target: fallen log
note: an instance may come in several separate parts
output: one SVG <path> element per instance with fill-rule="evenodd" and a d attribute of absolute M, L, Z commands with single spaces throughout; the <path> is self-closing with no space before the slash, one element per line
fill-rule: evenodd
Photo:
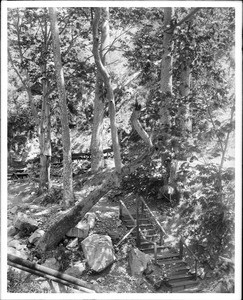
<path fill-rule="evenodd" d="M 133 172 L 140 166 L 142 161 L 147 157 L 151 156 L 151 150 L 136 159 L 133 163 L 128 166 L 123 166 L 122 169 L 121 174 L 117 174 L 114 169 L 107 172 L 101 177 L 102 179 L 97 184 L 94 188 L 94 190 L 89 193 L 87 197 L 78 202 L 75 206 L 70 209 L 60 217 L 50 226 L 48 230 L 38 242 L 36 248 L 37 252 L 41 253 L 55 248 L 69 230 L 77 225 L 77 224 L 94 205 L 113 188 L 116 187 L 123 177 Z"/>
<path fill-rule="evenodd" d="M 84 292 L 89 293 L 94 293 L 97 291 L 97 287 L 94 287 L 93 285 L 86 282 L 80 279 L 78 279 L 74 277 L 49 268 L 26 260 L 8 253 L 8 265 L 17 268 L 35 275 L 43 277 L 55 281 L 64 285 L 70 286 L 74 286 L 77 289 Z"/>

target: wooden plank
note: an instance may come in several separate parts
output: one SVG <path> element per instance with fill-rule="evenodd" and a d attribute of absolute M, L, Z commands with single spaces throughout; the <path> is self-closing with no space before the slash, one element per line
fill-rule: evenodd
<path fill-rule="evenodd" d="M 74 283 L 73 284 L 81 286 L 91 290 L 95 288 L 94 287 L 93 285 L 86 282 L 84 280 L 78 279 L 74 277 L 49 268 L 45 266 L 40 265 L 36 263 L 31 262 L 16 256 L 12 255 L 13 254 L 8 254 L 7 257 L 9 262 L 15 263 L 40 272 L 53 276 L 66 281 L 70 282 L 70 284 Z"/>

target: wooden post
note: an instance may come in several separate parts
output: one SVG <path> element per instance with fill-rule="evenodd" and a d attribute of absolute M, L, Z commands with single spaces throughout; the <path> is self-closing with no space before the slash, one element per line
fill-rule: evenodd
<path fill-rule="evenodd" d="M 154 254 L 155 264 L 157 264 L 157 245 L 158 244 L 154 243 Z"/>
<path fill-rule="evenodd" d="M 197 280 L 197 271 L 198 261 L 199 260 L 195 259 L 195 280 Z"/>
<path fill-rule="evenodd" d="M 160 246 L 162 246 L 163 242 L 163 233 L 161 229 L 160 231 Z"/>
<path fill-rule="evenodd" d="M 183 244 L 182 239 L 180 239 L 179 246 L 179 252 L 180 250 L 179 256 L 180 254 L 180 259 L 184 258 L 183 257 Z"/>
<path fill-rule="evenodd" d="M 142 200 L 141 207 L 141 215 L 145 214 L 144 213 L 144 204 Z"/>
<path fill-rule="evenodd" d="M 139 205 L 140 199 L 137 195 L 136 200 L 136 244 L 139 249 L 141 243 L 140 239 L 139 224 Z"/>

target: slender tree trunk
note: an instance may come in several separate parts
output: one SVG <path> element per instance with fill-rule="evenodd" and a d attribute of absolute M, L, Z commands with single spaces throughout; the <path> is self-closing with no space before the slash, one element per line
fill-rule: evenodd
<path fill-rule="evenodd" d="M 63 154 L 63 196 L 64 204 L 68 207 L 74 200 L 73 190 L 72 171 L 72 165 L 71 148 L 70 141 L 69 122 L 67 106 L 66 99 L 66 93 L 65 86 L 63 69 L 61 59 L 60 42 L 59 37 L 59 33 L 57 23 L 57 17 L 56 8 L 49 8 L 49 12 L 50 16 L 52 37 L 53 49 L 55 67 L 58 90 L 60 102 L 61 114 L 62 132 Z"/>
<path fill-rule="evenodd" d="M 40 135 L 40 167 L 41 165 L 40 173 L 40 177 L 39 188 L 41 192 L 45 189 L 50 189 L 51 185 L 50 173 L 51 161 L 51 135 L 50 112 L 50 108 L 48 96 L 48 88 L 49 86 L 46 74 L 46 55 L 48 46 L 47 17 L 45 19 L 43 34 L 44 34 L 42 52 L 42 57 L 43 63 L 42 68 L 42 73 L 43 77 L 42 82 L 42 108 L 41 112 Z"/>
<path fill-rule="evenodd" d="M 168 8 L 164 8 L 164 22 L 163 45 L 163 51 L 161 63 L 161 75 L 160 86 L 162 94 L 162 99 L 160 110 L 160 124 L 162 135 L 162 140 L 164 145 L 166 145 L 169 136 L 170 122 L 170 109 L 172 93 L 172 76 L 173 60 L 171 52 L 172 50 L 172 42 L 173 28 L 171 27 L 171 23 L 174 13 L 174 8 L 170 7 L 166 7 Z M 169 158 L 166 150 L 161 156 L 161 162 L 163 167 L 163 171 L 162 175 L 165 187 L 170 181 L 171 167 L 171 163 L 170 156 Z"/>
<path fill-rule="evenodd" d="M 162 94 L 162 104 L 160 110 L 162 130 L 167 131 L 170 125 L 170 115 L 169 111 L 170 105 L 170 98 L 172 94 L 172 67 L 173 61 L 171 53 L 173 29 L 170 28 L 172 18 L 174 14 L 174 8 L 168 7 L 170 8 L 164 8 L 164 24 L 163 47 L 163 53 L 161 63 L 161 75 L 160 86 Z"/>
<path fill-rule="evenodd" d="M 39 187 L 39 191 L 42 192 L 46 189 L 50 188 L 51 183 L 50 180 L 50 168 L 51 146 L 51 138 L 50 113 L 50 109 L 47 97 L 48 89 L 48 84 L 46 80 L 42 81 L 42 86 L 43 86 L 41 118 L 39 119 L 37 111 L 34 102 L 33 96 L 31 90 L 31 83 L 29 73 L 26 67 L 23 71 L 24 75 L 23 77 L 16 67 L 13 61 L 10 51 L 9 52 L 9 58 L 12 65 L 17 75 L 20 79 L 27 93 L 29 99 L 32 115 L 35 121 L 39 141 L 40 153 L 40 170 Z M 21 46 L 20 32 L 19 25 L 21 22 L 21 17 L 18 13 L 18 17 L 16 21 L 16 28 L 18 45 L 19 55 L 20 62 L 23 63 L 24 59 Z M 44 34 L 43 39 L 43 51 L 42 56 L 47 50 L 47 23 L 45 20 L 45 26 L 43 30 Z M 46 63 L 42 67 L 42 74 L 46 74 Z"/>
<path fill-rule="evenodd" d="M 103 126 L 104 110 L 105 94 L 103 81 L 100 73 L 98 70 L 96 77 L 96 83 L 94 105 L 94 117 L 92 133 L 91 146 L 91 168 L 92 172 L 96 172 L 103 168 L 104 168 L 103 142 Z M 103 65 L 106 66 L 106 53 L 108 48 L 109 42 L 109 24 L 104 16 L 101 27 L 101 34 L 100 57 Z"/>
<path fill-rule="evenodd" d="M 190 106 L 188 102 L 187 102 L 183 104 L 183 105 L 179 111 L 179 121 L 180 129 L 184 137 L 188 136 L 188 134 L 192 132 L 192 123 L 191 119 Z M 186 101 L 190 91 L 190 87 L 191 71 L 189 65 L 189 61 L 188 63 L 186 62 L 182 67 L 180 77 L 180 83 L 181 81 L 180 88 L 180 93 L 181 97 L 185 99 L 185 101 Z"/>
<path fill-rule="evenodd" d="M 104 168 L 103 142 L 103 129 L 104 107 L 104 101 L 102 93 L 103 91 L 103 81 L 99 73 L 97 73 L 96 78 L 95 96 L 94 101 L 94 115 L 92 132 L 91 143 L 91 171 L 95 173 L 96 172 Z"/>
<path fill-rule="evenodd" d="M 106 29 L 106 33 L 109 33 L 109 8 L 95 8 L 95 16 L 93 22 L 93 52 L 95 61 L 97 68 L 101 75 L 105 85 L 106 89 L 106 98 L 109 104 L 110 121 L 112 142 L 114 155 L 115 166 L 117 173 L 121 173 L 121 159 L 119 142 L 117 129 L 116 122 L 116 115 L 115 102 L 114 95 L 111 83 L 111 79 L 109 74 L 103 63 L 98 50 L 99 45 L 99 41 L 98 26 L 100 19 L 101 10 L 103 11 L 104 21 L 103 25 Z"/>
<path fill-rule="evenodd" d="M 42 110 L 41 114 L 40 135 L 40 163 L 41 167 L 40 172 L 40 177 L 39 188 L 42 193 L 45 189 L 49 189 L 51 186 L 50 173 L 51 151 L 51 135 L 50 112 L 50 106 L 48 102 L 47 94 L 47 90 L 48 84 L 46 80 L 43 80 L 42 85 L 43 83 Z"/>

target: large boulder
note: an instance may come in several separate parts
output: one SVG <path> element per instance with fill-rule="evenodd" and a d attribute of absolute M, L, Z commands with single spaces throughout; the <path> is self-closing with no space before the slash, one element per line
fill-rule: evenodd
<path fill-rule="evenodd" d="M 27 216 L 27 215 L 21 212 L 18 212 L 17 216 L 14 219 L 13 224 L 14 222 L 14 227 L 20 230 L 22 236 L 25 235 L 29 235 L 33 232 L 38 228 L 38 222 L 32 218 Z"/>
<path fill-rule="evenodd" d="M 141 276 L 148 267 L 149 263 L 151 263 L 151 259 L 149 255 L 142 252 L 138 249 L 137 248 L 133 248 L 129 253 L 129 264 L 132 277 L 133 276 Z"/>
<path fill-rule="evenodd" d="M 85 258 L 86 258 L 88 264 L 91 269 L 97 272 L 99 272 L 103 270 L 115 261 L 116 257 L 115 258 L 112 242 L 110 237 L 106 235 L 93 234 L 82 241 L 81 243 Z"/>

